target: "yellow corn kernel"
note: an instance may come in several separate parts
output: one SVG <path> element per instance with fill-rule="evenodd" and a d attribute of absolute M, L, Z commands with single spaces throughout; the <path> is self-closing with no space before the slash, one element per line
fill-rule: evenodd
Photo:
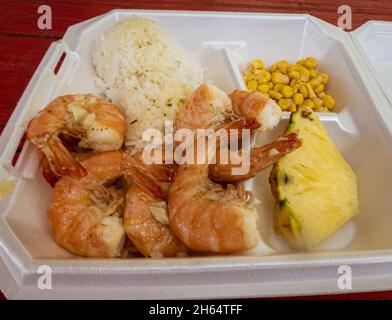
<path fill-rule="evenodd" d="M 264 78 L 266 84 L 269 80 L 270 82 L 271 76 L 271 74 L 267 71 L 263 70 L 262 73 L 263 78 Z"/>
<path fill-rule="evenodd" d="M 291 98 L 293 95 L 293 91 L 292 87 L 288 86 L 289 85 L 284 85 L 281 91 L 282 95 L 286 98 Z"/>
<path fill-rule="evenodd" d="M 274 85 L 273 90 L 278 92 L 281 93 L 281 89 L 282 91 L 284 85 L 280 83 Z"/>
<path fill-rule="evenodd" d="M 305 61 L 306 60 L 299 59 L 301 60 L 297 60 L 296 64 L 299 65 L 303 65 Z"/>
<path fill-rule="evenodd" d="M 247 79 L 248 81 L 255 80 L 257 81 L 256 77 L 257 76 L 252 73 Z"/>
<path fill-rule="evenodd" d="M 312 99 L 315 98 L 316 98 L 316 96 L 315 92 L 314 92 L 312 87 L 310 83 L 308 82 L 304 85 L 306 85 L 306 88 L 308 93 L 308 97 Z"/>
<path fill-rule="evenodd" d="M 272 90 L 271 90 L 268 92 L 270 97 L 276 100 L 278 100 L 282 98 L 282 96 L 279 92 Z"/>
<path fill-rule="evenodd" d="M 288 74 L 289 78 L 294 79 L 299 79 L 301 75 L 299 71 L 293 70 L 291 71 L 289 71 Z"/>
<path fill-rule="evenodd" d="M 323 100 L 320 99 L 316 97 L 312 99 L 313 102 L 315 106 L 315 108 L 319 108 L 323 106 Z"/>
<path fill-rule="evenodd" d="M 334 98 L 330 95 L 326 94 L 323 98 L 324 106 L 330 110 L 334 108 L 336 106 L 336 102 Z"/>
<path fill-rule="evenodd" d="M 250 70 L 246 70 L 244 73 L 244 77 L 248 77 L 252 75 L 252 72 Z"/>
<path fill-rule="evenodd" d="M 298 93 L 296 93 L 295 95 L 294 93 L 293 99 L 295 104 L 298 105 L 302 105 L 304 101 L 304 98 L 302 94 Z"/>
<path fill-rule="evenodd" d="M 281 73 L 285 74 L 287 73 L 287 69 L 289 65 L 288 61 L 284 60 L 281 60 L 276 63 L 278 70 L 280 70 Z"/>
<path fill-rule="evenodd" d="M 271 77 L 271 81 L 274 83 L 278 83 L 287 84 L 289 83 L 289 77 L 286 75 L 279 72 L 273 72 Z"/>
<path fill-rule="evenodd" d="M 252 81 L 248 81 L 247 84 L 247 88 L 251 91 L 255 91 L 257 89 L 258 85 L 258 81 L 254 80 L 250 80 Z"/>
<path fill-rule="evenodd" d="M 328 84 L 329 80 L 329 75 L 325 73 L 320 73 L 320 75 L 322 78 L 322 82 L 324 85 Z"/>
<path fill-rule="evenodd" d="M 253 68 L 258 69 L 262 68 L 264 67 L 263 63 L 261 59 L 256 59 L 252 61 L 251 64 Z"/>
<path fill-rule="evenodd" d="M 322 78 L 323 77 L 319 76 L 315 78 L 314 78 L 309 81 L 310 85 L 314 88 L 321 84 L 322 84 Z"/>
<path fill-rule="evenodd" d="M 268 84 L 261 84 L 263 85 L 259 85 L 257 88 L 257 92 L 258 91 L 262 93 L 267 93 L 269 91 L 269 87 Z"/>
<path fill-rule="evenodd" d="M 301 84 L 299 88 L 300 90 L 300 92 L 304 98 L 307 98 L 308 96 L 308 92 L 306 86 L 303 84 Z"/>
<path fill-rule="evenodd" d="M 310 73 L 309 70 L 305 69 L 304 69 L 299 72 L 301 73 L 300 80 L 303 82 L 308 82 L 310 77 Z"/>
<path fill-rule="evenodd" d="M 257 80 L 259 84 L 266 84 L 267 82 L 264 77 L 260 74 L 260 75 L 257 76 L 256 79 Z"/>
<path fill-rule="evenodd" d="M 278 69 L 280 73 L 281 72 L 283 74 L 287 75 L 287 66 L 283 66 Z"/>
<path fill-rule="evenodd" d="M 320 72 L 318 70 L 314 69 L 310 69 L 309 72 L 310 70 L 310 78 L 315 78 L 320 75 Z"/>
<path fill-rule="evenodd" d="M 315 106 L 313 101 L 309 99 L 306 99 L 303 104 L 303 106 L 312 108 L 312 110 Z"/>
<path fill-rule="evenodd" d="M 262 94 L 268 98 L 270 98 L 269 94 L 268 93 L 264 93 Z"/>
<path fill-rule="evenodd" d="M 323 91 L 319 93 L 317 93 L 317 95 L 320 99 L 321 97 L 321 99 L 325 97 L 326 93 Z"/>
<path fill-rule="evenodd" d="M 292 104 L 289 108 L 288 112 L 289 111 L 290 112 L 295 112 L 296 110 L 297 109 L 295 104 Z"/>
<path fill-rule="evenodd" d="M 262 69 L 253 69 L 251 72 L 256 75 L 261 75 L 263 71 Z"/>
<path fill-rule="evenodd" d="M 290 82 L 290 86 L 292 86 L 292 87 L 297 84 L 298 80 L 296 79 L 291 79 Z"/>
<path fill-rule="evenodd" d="M 270 67 L 269 72 L 271 73 L 276 72 L 278 69 L 277 63 L 275 63 Z"/>
<path fill-rule="evenodd" d="M 289 73 L 293 71 L 297 71 L 298 72 L 300 70 L 297 64 L 293 64 L 289 66 L 287 70 L 288 72 Z"/>
<path fill-rule="evenodd" d="M 318 94 L 323 91 L 324 91 L 325 88 L 324 84 L 320 83 L 322 84 L 320 84 L 314 88 L 314 91 Z"/>
<path fill-rule="evenodd" d="M 271 90 L 274 86 L 275 85 L 271 82 L 268 82 L 268 85 Z"/>
<path fill-rule="evenodd" d="M 286 60 L 281 60 L 276 63 L 278 68 L 286 67 L 286 69 L 289 65 L 289 62 Z"/>
<path fill-rule="evenodd" d="M 297 71 L 301 72 L 300 73 L 304 71 L 304 70 L 308 70 L 309 71 L 305 66 L 299 63 L 297 63 Z"/>
<path fill-rule="evenodd" d="M 312 57 L 308 57 L 304 60 L 303 64 L 307 67 L 309 68 L 313 68 L 317 67 L 318 63 L 318 60 Z"/>
<path fill-rule="evenodd" d="M 256 79 L 258 81 L 261 77 L 262 79 L 262 75 L 261 74 L 253 73 L 252 75 L 255 81 Z"/>
<path fill-rule="evenodd" d="M 298 93 L 300 89 L 300 84 L 296 82 L 296 83 L 292 85 L 293 93 L 294 95 Z"/>
<path fill-rule="evenodd" d="M 282 110 L 287 110 L 292 104 L 293 106 L 293 100 L 291 99 L 279 99 L 278 102 L 278 104 Z"/>

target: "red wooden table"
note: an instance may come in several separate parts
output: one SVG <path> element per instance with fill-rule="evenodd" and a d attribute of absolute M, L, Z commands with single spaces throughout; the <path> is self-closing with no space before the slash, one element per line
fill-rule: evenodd
<path fill-rule="evenodd" d="M 353 30 L 369 20 L 392 20 L 392 0 L 343 0 L 339 1 L 331 0 L 266 1 L 260 0 L 190 0 L 186 1 L 170 0 L 161 1 L 157 0 L 128 1 L 104 0 L 83 0 L 31 1 L 2 0 L 0 6 L 0 134 L 31 77 L 51 42 L 62 37 L 68 26 L 104 13 L 114 8 L 154 9 L 215 11 L 279 12 L 284 13 L 307 13 L 325 20 L 336 25 L 339 17 L 338 10 L 339 5 L 349 5 L 352 10 L 352 24 Z M 365 293 L 311 297 L 319 299 L 392 299 L 392 290 L 387 292 Z M 44 4 L 49 5 L 52 10 L 52 30 L 40 30 L 37 26 L 37 20 L 39 16 L 37 12 L 38 7 Z M 0 293 L 0 299 L 4 297 Z"/>

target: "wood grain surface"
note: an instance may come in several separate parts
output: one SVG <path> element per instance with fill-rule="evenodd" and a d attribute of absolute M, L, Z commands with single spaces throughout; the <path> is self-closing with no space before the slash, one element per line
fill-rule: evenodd
<path fill-rule="evenodd" d="M 114 8 L 141 9 L 181 10 L 257 12 L 301 13 L 310 14 L 336 25 L 339 17 L 337 10 L 340 5 L 349 5 L 352 10 L 352 24 L 353 30 L 369 20 L 379 20 L 392 21 L 392 0 L 345 0 L 341 1 L 309 0 L 290 1 L 236 0 L 192 0 L 188 1 L 168 0 L 163 1 L 151 0 L 134 1 L 96 0 L 67 0 L 23 1 L 5 0 L 0 2 L 0 134 L 30 79 L 51 42 L 61 38 L 68 27 L 74 24 L 104 13 Z M 347 294 L 343 295 L 321 296 L 312 297 L 312 299 L 392 299 L 392 291 L 387 292 Z M 40 30 L 37 26 L 38 15 L 37 10 L 43 3 L 51 6 L 53 18 L 51 30 Z M 4 297 L 0 292 L 0 299 Z"/>

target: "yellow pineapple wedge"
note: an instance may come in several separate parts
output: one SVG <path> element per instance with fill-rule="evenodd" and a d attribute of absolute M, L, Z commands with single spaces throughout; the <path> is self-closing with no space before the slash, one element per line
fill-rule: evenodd
<path fill-rule="evenodd" d="M 308 108 L 301 108 L 291 114 L 290 122 L 287 129 L 288 133 L 299 129 L 299 136 L 303 141 L 303 145 L 274 164 L 270 177 L 270 184 L 271 190 L 277 202 L 278 210 L 275 216 L 274 228 L 276 233 L 282 236 L 289 246 L 295 249 L 302 249 L 307 250 L 323 241 L 359 212 L 356 175 L 340 153 L 317 116 Z"/>

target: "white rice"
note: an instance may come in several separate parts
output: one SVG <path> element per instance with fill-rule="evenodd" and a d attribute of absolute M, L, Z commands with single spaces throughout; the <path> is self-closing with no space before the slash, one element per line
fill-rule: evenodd
<path fill-rule="evenodd" d="M 161 29 L 157 27 L 154 21 L 149 19 L 134 16 L 121 21 L 109 29 L 98 38 L 93 49 L 93 63 L 96 69 L 97 76 L 97 85 L 104 93 L 109 100 L 123 107 L 127 120 L 127 129 L 125 143 L 127 149 L 133 152 L 139 151 L 144 145 L 142 141 L 142 134 L 146 129 L 153 128 L 163 131 L 165 120 L 174 120 L 176 115 L 178 105 L 184 101 L 203 80 L 203 71 L 199 62 L 188 55 Z"/>

